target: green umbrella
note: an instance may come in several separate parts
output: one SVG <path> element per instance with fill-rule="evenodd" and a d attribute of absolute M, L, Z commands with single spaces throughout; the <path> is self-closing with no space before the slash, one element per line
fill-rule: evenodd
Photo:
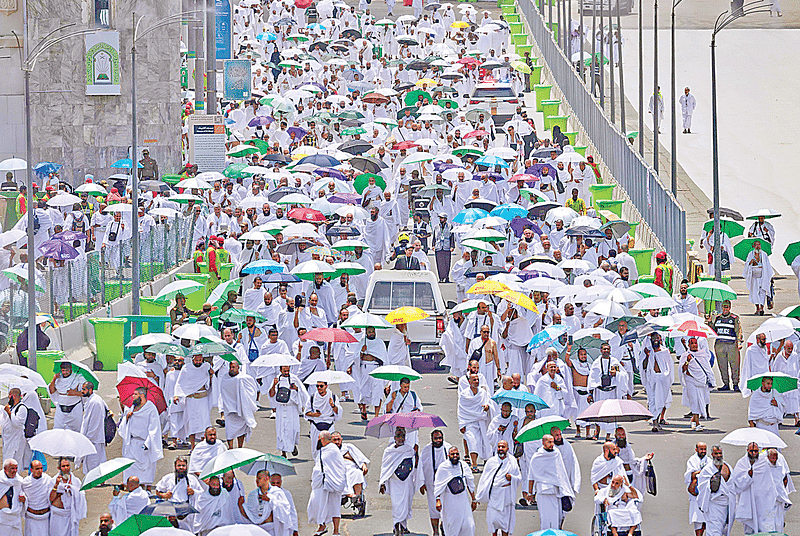
<path fill-rule="evenodd" d="M 354 275 L 359 275 L 365 273 L 366 269 L 358 263 L 348 262 L 340 262 L 333 265 L 336 271 L 332 278 L 334 279 L 339 277 L 343 274 Z"/>
<path fill-rule="evenodd" d="M 327 111 L 322 111 L 317 113 L 306 119 L 306 122 L 313 120 L 317 121 L 321 121 L 327 123 L 329 123 L 332 118 L 334 118 L 333 114 Z"/>
<path fill-rule="evenodd" d="M 162 343 L 164 342 L 154 344 L 148 347 L 147 351 L 155 353 L 159 353 L 167 355 L 181 356 L 185 357 L 189 356 L 188 349 L 181 345 L 176 343 Z"/>
<path fill-rule="evenodd" d="M 562 431 L 570 426 L 569 420 L 556 415 L 544 417 L 536 419 L 525 426 L 520 430 L 515 438 L 517 442 L 523 443 L 537 440 L 541 440 L 543 436 L 550 433 L 553 427 L 557 427 Z"/>
<path fill-rule="evenodd" d="M 459 104 L 455 101 L 451 99 L 439 99 L 437 104 L 443 108 L 445 112 L 452 109 L 457 109 Z M 446 107 L 447 102 L 451 104 L 451 108 L 446 108 Z"/>
<path fill-rule="evenodd" d="M 365 128 L 358 126 L 360 127 L 349 127 L 342 130 L 342 134 L 345 135 L 357 135 L 364 134 L 367 132 Z"/>
<path fill-rule="evenodd" d="M 419 115 L 417 106 L 407 106 L 399 110 L 397 114 L 397 120 L 406 119 L 405 112 L 408 111 L 411 117 L 415 118 Z"/>
<path fill-rule="evenodd" d="M 797 389 L 798 379 L 780 372 L 769 372 L 754 376 L 747 381 L 747 387 L 752 391 L 758 391 L 761 387 L 763 378 L 773 378 L 773 389 L 780 393 L 785 393 Z"/>
<path fill-rule="evenodd" d="M 222 172 L 225 177 L 232 178 L 238 178 L 244 175 L 242 172 L 243 169 L 249 166 L 249 164 L 241 163 L 235 163 L 230 165 Z"/>
<path fill-rule="evenodd" d="M 84 477 L 84 482 L 79 491 L 91 489 L 99 485 L 122 472 L 133 465 L 136 461 L 126 458 L 116 458 L 102 463 L 98 466 L 88 472 Z"/>
<path fill-rule="evenodd" d="M 265 470 L 272 474 L 279 474 L 283 476 L 293 475 L 297 474 L 292 463 L 284 457 L 277 455 L 268 453 L 260 457 L 256 460 L 249 464 L 238 467 L 249 476 L 256 476 L 258 472 Z"/>
<path fill-rule="evenodd" d="M 24 284 L 27 285 L 28 277 L 28 272 L 27 268 L 23 268 L 21 264 L 14 265 L 10 268 L 0 271 L 3 275 L 15 282 L 24 281 Z M 43 288 L 37 283 L 35 285 L 36 290 L 40 292 L 45 292 Z"/>
<path fill-rule="evenodd" d="M 394 127 L 394 126 L 398 126 L 398 124 L 396 120 L 386 117 L 384 118 L 376 118 L 373 122 L 377 123 Z"/>
<path fill-rule="evenodd" d="M 354 188 L 359 194 L 363 193 L 364 189 L 368 186 L 369 178 L 374 178 L 377 186 L 383 191 L 387 186 L 385 181 L 383 177 L 379 175 L 370 173 L 364 173 L 359 175 L 354 179 L 353 186 Z"/>
<path fill-rule="evenodd" d="M 478 147 L 462 146 L 456 148 L 452 150 L 452 154 L 459 156 L 467 155 L 469 154 L 482 156 L 484 155 L 484 151 Z"/>
<path fill-rule="evenodd" d="M 389 381 L 399 381 L 405 378 L 407 378 L 412 381 L 422 379 L 422 376 L 414 370 L 407 366 L 397 365 L 385 365 L 377 368 L 368 374 L 374 378 Z"/>
<path fill-rule="evenodd" d="M 487 253 L 492 254 L 498 253 L 498 251 L 487 243 L 479 240 L 466 239 L 462 241 L 462 248 L 465 247 Z"/>
<path fill-rule="evenodd" d="M 266 153 L 269 151 L 270 147 L 268 142 L 264 140 L 258 139 L 251 139 L 244 143 L 255 146 L 260 153 Z"/>
<path fill-rule="evenodd" d="M 343 120 L 354 120 L 366 118 L 363 114 L 359 112 L 350 110 L 352 111 L 346 111 L 339 114 L 338 113 L 336 117 Z"/>
<path fill-rule="evenodd" d="M 715 301 L 732 300 L 736 300 L 737 296 L 734 290 L 726 284 L 714 281 L 701 281 L 692 285 L 688 289 L 688 294 L 706 300 Z"/>
<path fill-rule="evenodd" d="M 430 93 L 420 89 L 416 89 L 407 93 L 404 99 L 405 106 L 411 106 L 418 102 L 420 96 L 424 97 L 423 98 L 423 103 L 426 98 L 430 104 L 432 102 L 432 98 Z"/>
<path fill-rule="evenodd" d="M 188 193 L 184 193 L 182 194 L 177 194 L 170 197 L 169 200 L 182 204 L 188 204 L 189 202 L 202 203 L 204 202 L 202 198 Z"/>
<path fill-rule="evenodd" d="M 779 313 L 779 316 L 794 318 L 800 318 L 800 305 L 793 305 L 795 306 L 790 306 L 786 308 Z"/>
<path fill-rule="evenodd" d="M 247 317 L 251 316 L 255 318 L 256 322 L 262 322 L 266 320 L 264 316 L 257 312 L 248 310 L 231 308 L 229 309 L 220 316 L 220 319 L 224 321 L 233 322 L 239 324 L 244 323 Z"/>
<path fill-rule="evenodd" d="M 289 68 L 293 67 L 298 68 L 302 68 L 302 64 L 298 62 L 291 60 L 285 60 L 278 64 L 278 67 L 283 68 Z"/>
<path fill-rule="evenodd" d="M 227 153 L 227 157 L 228 156 L 236 158 L 259 153 L 260 151 L 256 148 L 252 146 L 247 145 L 245 146 L 241 146 Z"/>
<path fill-rule="evenodd" d="M 595 52 L 594 57 L 598 58 L 598 59 L 602 57 L 602 63 L 604 64 L 608 64 L 609 62 L 609 58 L 605 56 L 600 53 L 596 53 Z M 590 54 L 588 58 L 586 58 L 584 62 L 586 66 L 590 66 L 592 62 L 592 55 Z"/>
<path fill-rule="evenodd" d="M 520 189 L 520 193 L 526 197 L 534 202 L 534 203 L 542 201 L 549 201 L 539 190 L 528 188 L 524 188 Z"/>
<path fill-rule="evenodd" d="M 180 280 L 167 284 L 154 298 L 159 301 L 163 301 L 173 299 L 179 294 L 186 295 L 191 294 L 205 288 L 205 285 L 194 281 Z"/>
<path fill-rule="evenodd" d="M 219 355 L 235 353 L 235 349 L 225 342 L 203 342 L 196 344 L 188 350 L 188 354 L 193 355 L 201 354 L 204 355 Z"/>
<path fill-rule="evenodd" d="M 166 517 L 138 514 L 134 514 L 115 528 L 109 532 L 109 536 L 139 536 L 150 528 L 159 527 L 173 527 Z"/>
<path fill-rule="evenodd" d="M 199 479 L 204 480 L 216 476 L 251 463 L 264 456 L 264 453 L 248 448 L 237 448 L 224 451 L 219 454 L 207 462 L 203 467 Z"/>
<path fill-rule="evenodd" d="M 733 219 L 720 217 L 720 231 L 732 238 L 744 234 L 744 227 Z M 705 222 L 702 229 L 707 232 L 713 232 L 714 220 L 712 219 Z"/>
<path fill-rule="evenodd" d="M 61 364 L 66 363 L 71 365 L 72 373 L 81 375 L 85 380 L 93 384 L 94 389 L 98 389 L 99 383 L 99 379 L 93 372 L 80 362 L 63 359 L 59 359 L 54 362 L 53 370 L 55 374 L 60 374 L 61 370 Z"/>
<path fill-rule="evenodd" d="M 227 297 L 229 291 L 237 291 L 241 284 L 241 280 L 239 278 L 235 278 L 228 281 L 220 283 L 211 293 L 206 301 L 213 306 L 219 306 L 226 301 Z"/>
<path fill-rule="evenodd" d="M 785 250 L 783 255 L 785 260 L 790 266 L 800 253 L 800 242 L 795 242 L 790 244 L 789 244 Z"/>
<path fill-rule="evenodd" d="M 752 238 L 745 238 L 738 242 L 734 247 L 734 256 L 742 261 L 746 261 L 748 255 L 751 250 L 753 250 L 753 243 L 756 241 L 760 242 L 762 250 L 769 256 L 772 252 L 772 247 L 768 242 L 760 238 L 750 237 Z"/>

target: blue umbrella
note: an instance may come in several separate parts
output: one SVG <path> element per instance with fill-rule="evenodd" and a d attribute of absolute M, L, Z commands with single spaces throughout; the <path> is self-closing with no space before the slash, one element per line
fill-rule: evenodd
<path fill-rule="evenodd" d="M 515 203 L 505 203 L 494 208 L 490 213 L 490 215 L 499 217 L 510 221 L 517 217 L 524 218 L 528 213 L 527 209 Z"/>
<path fill-rule="evenodd" d="M 50 162 L 39 162 L 33 169 L 38 177 L 42 177 L 46 176 L 51 173 L 55 173 L 59 171 L 63 166 L 61 164 Z"/>
<path fill-rule="evenodd" d="M 53 239 L 45 242 L 38 248 L 42 252 L 43 256 L 57 260 L 70 260 L 78 257 L 79 253 L 75 248 L 63 240 Z"/>
<path fill-rule="evenodd" d="M 567 531 L 556 529 L 545 529 L 532 533 L 526 536 L 578 536 L 577 534 Z"/>
<path fill-rule="evenodd" d="M 109 167 L 114 168 L 119 168 L 132 169 L 132 162 L 130 158 L 124 158 L 119 160 L 118 160 L 110 165 Z M 141 163 L 137 163 L 139 168 L 143 168 L 143 165 Z"/>
<path fill-rule="evenodd" d="M 298 161 L 298 165 L 307 163 L 314 164 L 321 167 L 335 167 L 341 165 L 341 162 L 335 158 L 329 155 L 321 154 L 315 154 L 313 155 L 307 156 Z"/>
<path fill-rule="evenodd" d="M 557 325 L 553 325 L 549 326 L 533 336 L 528 346 L 527 350 L 530 351 L 534 349 L 556 340 L 562 335 L 570 330 L 568 326 L 561 324 Z"/>
<path fill-rule="evenodd" d="M 262 278 L 262 282 L 267 283 L 292 283 L 301 282 L 301 279 L 296 275 L 285 272 L 280 272 L 278 273 L 273 273 L 267 274 Z"/>
<path fill-rule="evenodd" d="M 529 404 L 533 404 L 537 410 L 545 409 L 549 408 L 548 404 L 543 401 L 540 397 L 534 394 L 523 391 L 505 390 L 499 390 L 491 399 L 501 406 L 504 402 L 509 402 L 514 408 L 523 409 Z"/>
<path fill-rule="evenodd" d="M 278 36 L 274 33 L 270 32 L 262 32 L 264 33 L 259 33 L 256 37 L 257 39 L 261 40 L 272 41 L 276 41 Z"/>
<path fill-rule="evenodd" d="M 272 260 L 264 259 L 266 260 L 260 260 L 249 263 L 246 267 L 241 270 L 241 273 L 250 275 L 255 274 L 277 273 L 285 271 L 285 265 Z"/>
<path fill-rule="evenodd" d="M 503 159 L 498 156 L 494 155 L 485 155 L 475 161 L 477 165 L 490 166 L 499 166 L 505 168 L 510 168 L 509 164 Z"/>
<path fill-rule="evenodd" d="M 463 210 L 457 214 L 453 219 L 453 223 L 461 224 L 465 224 L 469 225 L 482 218 L 488 216 L 488 212 L 484 210 L 476 208 L 472 208 Z"/>
<path fill-rule="evenodd" d="M 305 27 L 311 30 L 317 30 L 322 31 L 326 30 L 326 27 L 321 24 L 316 23 L 312 24 L 309 24 Z"/>

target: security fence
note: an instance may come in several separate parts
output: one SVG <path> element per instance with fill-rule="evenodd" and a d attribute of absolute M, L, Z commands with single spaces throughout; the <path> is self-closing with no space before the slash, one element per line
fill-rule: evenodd
<path fill-rule="evenodd" d="M 572 111 L 613 176 L 613 180 L 624 190 L 624 194 L 633 204 L 644 222 L 652 231 L 662 247 L 682 273 L 687 273 L 685 212 L 671 192 L 661 183 L 653 170 L 633 148 L 619 129 L 611 123 L 591 94 L 591 89 L 580 77 L 579 73 L 558 46 L 538 8 L 531 0 L 517 0 L 517 4 L 527 22 L 543 60 Z M 585 69 L 586 76 L 590 77 L 590 69 Z"/>

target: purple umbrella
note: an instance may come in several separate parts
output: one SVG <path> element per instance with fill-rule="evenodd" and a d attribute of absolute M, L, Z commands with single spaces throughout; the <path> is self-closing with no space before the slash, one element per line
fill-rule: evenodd
<path fill-rule="evenodd" d="M 434 170 L 438 172 L 442 172 L 448 169 L 461 167 L 463 167 L 456 164 L 439 161 L 435 162 L 434 163 Z"/>
<path fill-rule="evenodd" d="M 83 233 L 69 230 L 66 230 L 59 233 L 55 234 L 51 238 L 65 241 L 70 242 L 77 240 L 82 240 L 87 239 L 87 235 Z"/>
<path fill-rule="evenodd" d="M 78 250 L 64 241 L 55 239 L 57 240 L 49 240 L 43 243 L 39 248 L 43 255 L 44 256 L 57 260 L 71 260 L 79 256 Z"/>
<path fill-rule="evenodd" d="M 493 172 L 481 172 L 474 175 L 475 180 L 476 179 L 483 179 L 484 177 L 488 177 L 489 179 L 493 181 L 502 180 L 503 176 L 500 174 Z"/>
<path fill-rule="evenodd" d="M 550 275 L 544 272 L 535 270 L 521 270 L 515 274 L 519 277 L 524 281 L 535 278 L 539 277 L 543 277 L 553 279 Z M 529 264 L 534 261 L 530 261 Z"/>
<path fill-rule="evenodd" d="M 327 173 L 327 176 L 342 180 L 347 180 L 346 176 L 338 170 L 332 168 L 326 167 L 321 167 L 314 170 L 313 173 L 323 176 Z"/>
<path fill-rule="evenodd" d="M 538 235 L 543 235 L 542 231 L 537 223 L 527 218 L 519 217 L 519 216 L 512 219 L 510 224 L 511 228 L 514 232 L 517 237 L 521 237 L 525 228 L 530 228 L 534 233 Z"/>
<path fill-rule="evenodd" d="M 287 128 L 287 133 L 292 134 L 292 132 L 294 132 L 296 140 L 300 140 L 305 137 L 308 131 L 307 130 L 300 127 L 294 126 Z"/>
<path fill-rule="evenodd" d="M 385 414 L 370 420 L 365 431 L 365 435 L 379 438 L 388 437 L 393 437 L 396 428 L 401 427 L 407 430 L 416 430 L 422 428 L 432 428 L 445 427 L 446 425 L 440 417 L 435 415 L 422 412 L 411 412 L 407 413 L 397 413 Z"/>
<path fill-rule="evenodd" d="M 327 198 L 329 203 L 342 204 L 360 204 L 362 200 L 361 195 L 353 193 L 336 193 Z"/>
<path fill-rule="evenodd" d="M 267 116 L 254 116 L 248 123 L 248 127 L 265 126 L 269 126 L 274 120 L 274 118 Z"/>
<path fill-rule="evenodd" d="M 549 174 L 554 177 L 557 176 L 557 171 L 554 167 L 549 164 L 543 163 L 537 163 L 532 166 L 527 168 L 525 171 L 526 174 L 534 175 L 538 177 L 542 175 L 541 170 L 546 167 L 549 168 Z"/>

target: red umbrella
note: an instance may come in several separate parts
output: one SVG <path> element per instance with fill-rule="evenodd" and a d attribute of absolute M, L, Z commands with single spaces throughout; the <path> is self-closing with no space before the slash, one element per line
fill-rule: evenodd
<path fill-rule="evenodd" d="M 319 342 L 326 342 L 330 343 L 337 342 L 352 343 L 358 340 L 345 330 L 337 328 L 315 328 L 300 337 L 303 340 L 311 340 Z"/>
<path fill-rule="evenodd" d="M 707 338 L 713 333 L 709 327 L 704 324 L 701 324 L 693 320 L 688 320 L 675 327 L 671 328 L 671 330 L 685 333 L 687 337 L 700 337 Z"/>
<path fill-rule="evenodd" d="M 490 135 L 488 134 L 490 133 L 484 130 L 481 129 L 470 132 L 463 136 L 463 139 L 466 139 L 474 137 L 486 136 Z"/>
<path fill-rule="evenodd" d="M 296 208 L 289 211 L 287 215 L 288 219 L 294 219 L 309 222 L 325 222 L 326 220 L 325 216 L 318 210 L 307 208 Z"/>
<path fill-rule="evenodd" d="M 391 148 L 394 150 L 398 150 L 414 148 L 418 147 L 420 146 L 412 141 L 403 141 L 401 142 L 396 144 Z"/>
<path fill-rule="evenodd" d="M 389 97 L 386 96 L 380 93 L 373 92 L 367 94 L 363 96 L 361 100 L 368 103 L 373 104 L 379 104 L 386 103 L 390 101 Z"/>
<path fill-rule="evenodd" d="M 378 437 L 376 438 L 392 437 L 396 428 L 401 427 L 407 430 L 417 430 L 421 428 L 435 428 L 447 426 L 439 416 L 418 411 L 403 413 L 391 413 L 382 415 L 372 419 L 368 423 L 365 432 L 365 436 Z"/>
<path fill-rule="evenodd" d="M 313 2 L 313 0 L 295 0 L 295 6 L 302 9 L 308 8 Z"/>
<path fill-rule="evenodd" d="M 134 391 L 141 386 L 147 389 L 147 399 L 152 402 L 157 408 L 159 413 L 166 411 L 167 405 L 162 390 L 148 378 L 126 376 L 116 386 L 121 401 L 124 406 L 128 407 L 132 406 Z"/>
<path fill-rule="evenodd" d="M 467 65 L 475 65 L 480 64 L 480 61 L 476 58 L 469 56 L 471 57 L 468 57 L 462 58 L 457 61 L 457 63 Z"/>
<path fill-rule="evenodd" d="M 527 182 L 535 182 L 540 180 L 539 177 L 530 174 L 526 174 L 517 174 L 510 177 L 507 181 L 514 182 L 521 180 Z"/>
<path fill-rule="evenodd" d="M 637 402 L 631 400 L 615 399 L 610 399 L 595 402 L 589 406 L 586 410 L 577 417 L 578 420 L 609 423 L 620 422 L 632 422 L 642 420 L 649 420 L 653 419 L 653 415 L 643 406 Z"/>

